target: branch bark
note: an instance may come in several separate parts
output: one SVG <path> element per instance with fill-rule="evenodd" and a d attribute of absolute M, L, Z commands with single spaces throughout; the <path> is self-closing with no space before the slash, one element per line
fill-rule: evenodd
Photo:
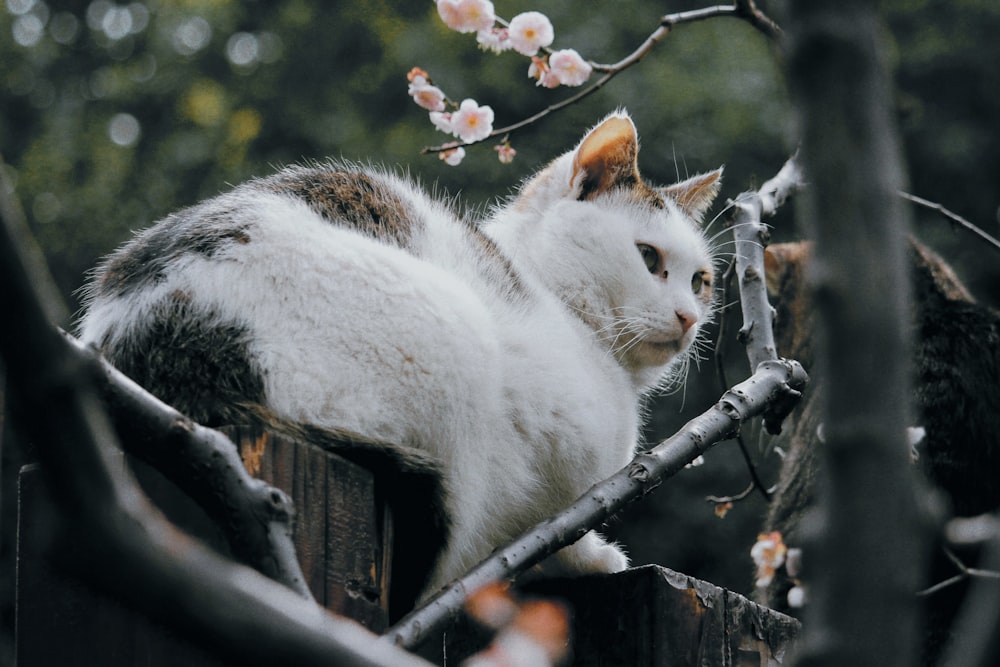
<path fill-rule="evenodd" d="M 763 217 L 773 216 L 783 203 L 804 186 L 803 176 L 797 158 L 793 154 L 773 178 L 764 183 L 760 190 L 742 193 L 732 204 L 733 212 L 731 220 L 735 244 L 735 262 L 739 285 L 743 324 L 738 337 L 745 345 L 751 370 L 757 368 L 761 362 L 777 358 L 773 329 L 774 312 L 768 300 L 764 275 L 764 251 L 769 239 L 768 228 L 761 221 Z"/>
<path fill-rule="evenodd" d="M 496 551 L 467 574 L 432 598 L 427 604 L 411 613 L 385 633 L 386 641 L 413 649 L 430 635 L 440 630 L 458 614 L 469 595 L 488 583 L 510 578 L 536 564 L 559 549 L 574 542 L 627 504 L 645 495 L 714 445 L 735 435 L 746 420 L 762 413 L 778 421 L 797 399 L 807 380 L 806 374 L 797 362 L 776 360 L 762 363 L 752 377 L 728 390 L 712 408 L 689 422 L 677 433 L 647 452 L 639 455 L 627 466 L 611 477 L 597 484 L 567 509 L 530 529 L 514 541 Z"/>
<path fill-rule="evenodd" d="M 93 389 L 91 379 L 52 322 L 63 320 L 65 311 L 6 185 L 0 182 L 0 311 L 16 314 L 16 320 L 0 328 L 0 352 L 5 363 L 11 398 L 17 402 L 10 418 L 16 429 L 33 441 L 49 491 L 60 514 L 60 533 L 83 534 L 81 560 L 60 563 L 87 581 L 155 619 L 180 630 L 220 656 L 256 665 L 427 665 L 423 660 L 375 640 L 373 635 L 354 623 L 334 616 L 294 592 L 247 567 L 236 565 L 179 532 L 151 507 L 121 466 L 113 465 L 114 432 Z"/>
<path fill-rule="evenodd" d="M 796 0 L 789 4 L 787 73 L 801 128 L 803 167 L 810 181 L 798 212 L 816 240 L 812 272 L 817 313 L 823 335 L 818 363 L 827 381 L 821 471 L 820 514 L 812 521 L 813 538 L 806 544 L 806 583 L 810 591 L 800 665 L 915 665 L 917 610 L 914 592 L 920 588 L 927 547 L 904 432 L 908 422 L 907 357 L 908 284 L 904 254 L 905 212 L 898 195 L 903 178 L 877 24 L 872 3 Z"/>

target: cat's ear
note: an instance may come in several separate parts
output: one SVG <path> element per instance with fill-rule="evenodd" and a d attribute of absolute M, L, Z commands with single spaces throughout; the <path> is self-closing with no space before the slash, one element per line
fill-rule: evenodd
<path fill-rule="evenodd" d="M 618 185 L 636 183 L 639 177 L 637 167 L 638 139 L 635 126 L 627 115 L 613 115 L 601 123 L 587 134 L 577 148 L 573 157 L 571 184 L 579 200 L 591 199 Z"/>
<path fill-rule="evenodd" d="M 662 193 L 673 200 L 684 212 L 694 220 L 698 222 L 714 201 L 719 191 L 723 167 L 719 169 L 692 177 L 680 182 L 662 189 Z"/>

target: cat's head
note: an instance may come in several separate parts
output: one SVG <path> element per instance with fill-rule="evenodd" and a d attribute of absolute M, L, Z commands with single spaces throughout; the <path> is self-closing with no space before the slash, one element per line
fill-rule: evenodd
<path fill-rule="evenodd" d="M 630 117 L 620 112 L 610 116 L 587 133 L 575 149 L 556 159 L 527 183 L 511 206 L 521 239 L 518 245 L 550 287 L 591 327 L 611 352 L 645 387 L 660 384 L 668 367 L 687 356 L 712 312 L 713 257 L 699 224 L 718 193 L 722 169 L 696 176 L 665 188 L 651 185 L 642 179 L 637 168 L 638 138 Z"/>

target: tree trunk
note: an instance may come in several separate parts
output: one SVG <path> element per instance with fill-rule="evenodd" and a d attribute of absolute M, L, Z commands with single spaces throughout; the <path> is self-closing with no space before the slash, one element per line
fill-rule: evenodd
<path fill-rule="evenodd" d="M 913 665 L 916 658 L 916 598 L 926 554 L 904 430 L 908 423 L 907 345 L 908 289 L 904 261 L 905 214 L 896 192 L 902 187 L 903 176 L 890 105 L 889 82 L 885 72 L 872 3 L 799 0 L 789 4 L 787 75 L 798 110 L 805 173 L 812 187 L 806 190 L 799 216 L 817 245 L 812 277 L 821 335 L 818 364 L 827 381 L 827 399 L 821 420 L 825 446 L 821 459 L 821 509 L 804 531 L 811 534 L 803 560 L 810 599 L 805 618 L 801 665 Z"/>

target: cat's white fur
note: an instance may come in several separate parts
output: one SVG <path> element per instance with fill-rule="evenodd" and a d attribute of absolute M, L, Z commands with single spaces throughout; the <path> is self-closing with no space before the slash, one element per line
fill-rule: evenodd
<path fill-rule="evenodd" d="M 121 298 L 94 298 L 80 326 L 84 341 L 114 345 L 142 326 L 154 306 L 170 294 L 183 293 L 222 321 L 241 321 L 252 333 L 251 352 L 263 373 L 269 409 L 282 418 L 352 431 L 424 449 L 440 461 L 445 469 L 452 537 L 437 565 L 428 591 L 448 582 L 532 524 L 566 507 L 592 485 L 628 464 L 640 433 L 640 397 L 658 384 L 691 345 L 710 310 L 706 294 L 692 292 L 692 275 L 712 269 L 709 248 L 694 222 L 714 196 L 717 176 L 700 181 L 706 191 L 687 199 L 667 193 L 660 206 L 648 205 L 649 188 L 618 187 L 628 176 L 623 170 L 581 200 L 587 169 L 596 169 L 580 155 L 588 139 L 554 162 L 481 227 L 512 266 L 520 296 L 503 287 L 497 262 L 483 262 L 484 249 L 471 242 L 466 224 L 406 180 L 379 173 L 417 223 L 407 250 L 332 224 L 302 202 L 275 192 L 246 190 L 232 215 L 244 219 L 250 241 L 211 258 L 191 252 L 176 261 L 160 282 Z M 623 570 L 629 562 L 622 551 L 593 532 L 559 553 L 552 566 L 574 572 Z M 650 273 L 637 249 L 637 242 L 661 249 L 669 277 Z M 610 120 L 621 134 L 633 125 L 623 113 Z M 600 162 L 602 146 L 588 147 Z M 601 163 L 600 169 L 625 167 Z"/>

